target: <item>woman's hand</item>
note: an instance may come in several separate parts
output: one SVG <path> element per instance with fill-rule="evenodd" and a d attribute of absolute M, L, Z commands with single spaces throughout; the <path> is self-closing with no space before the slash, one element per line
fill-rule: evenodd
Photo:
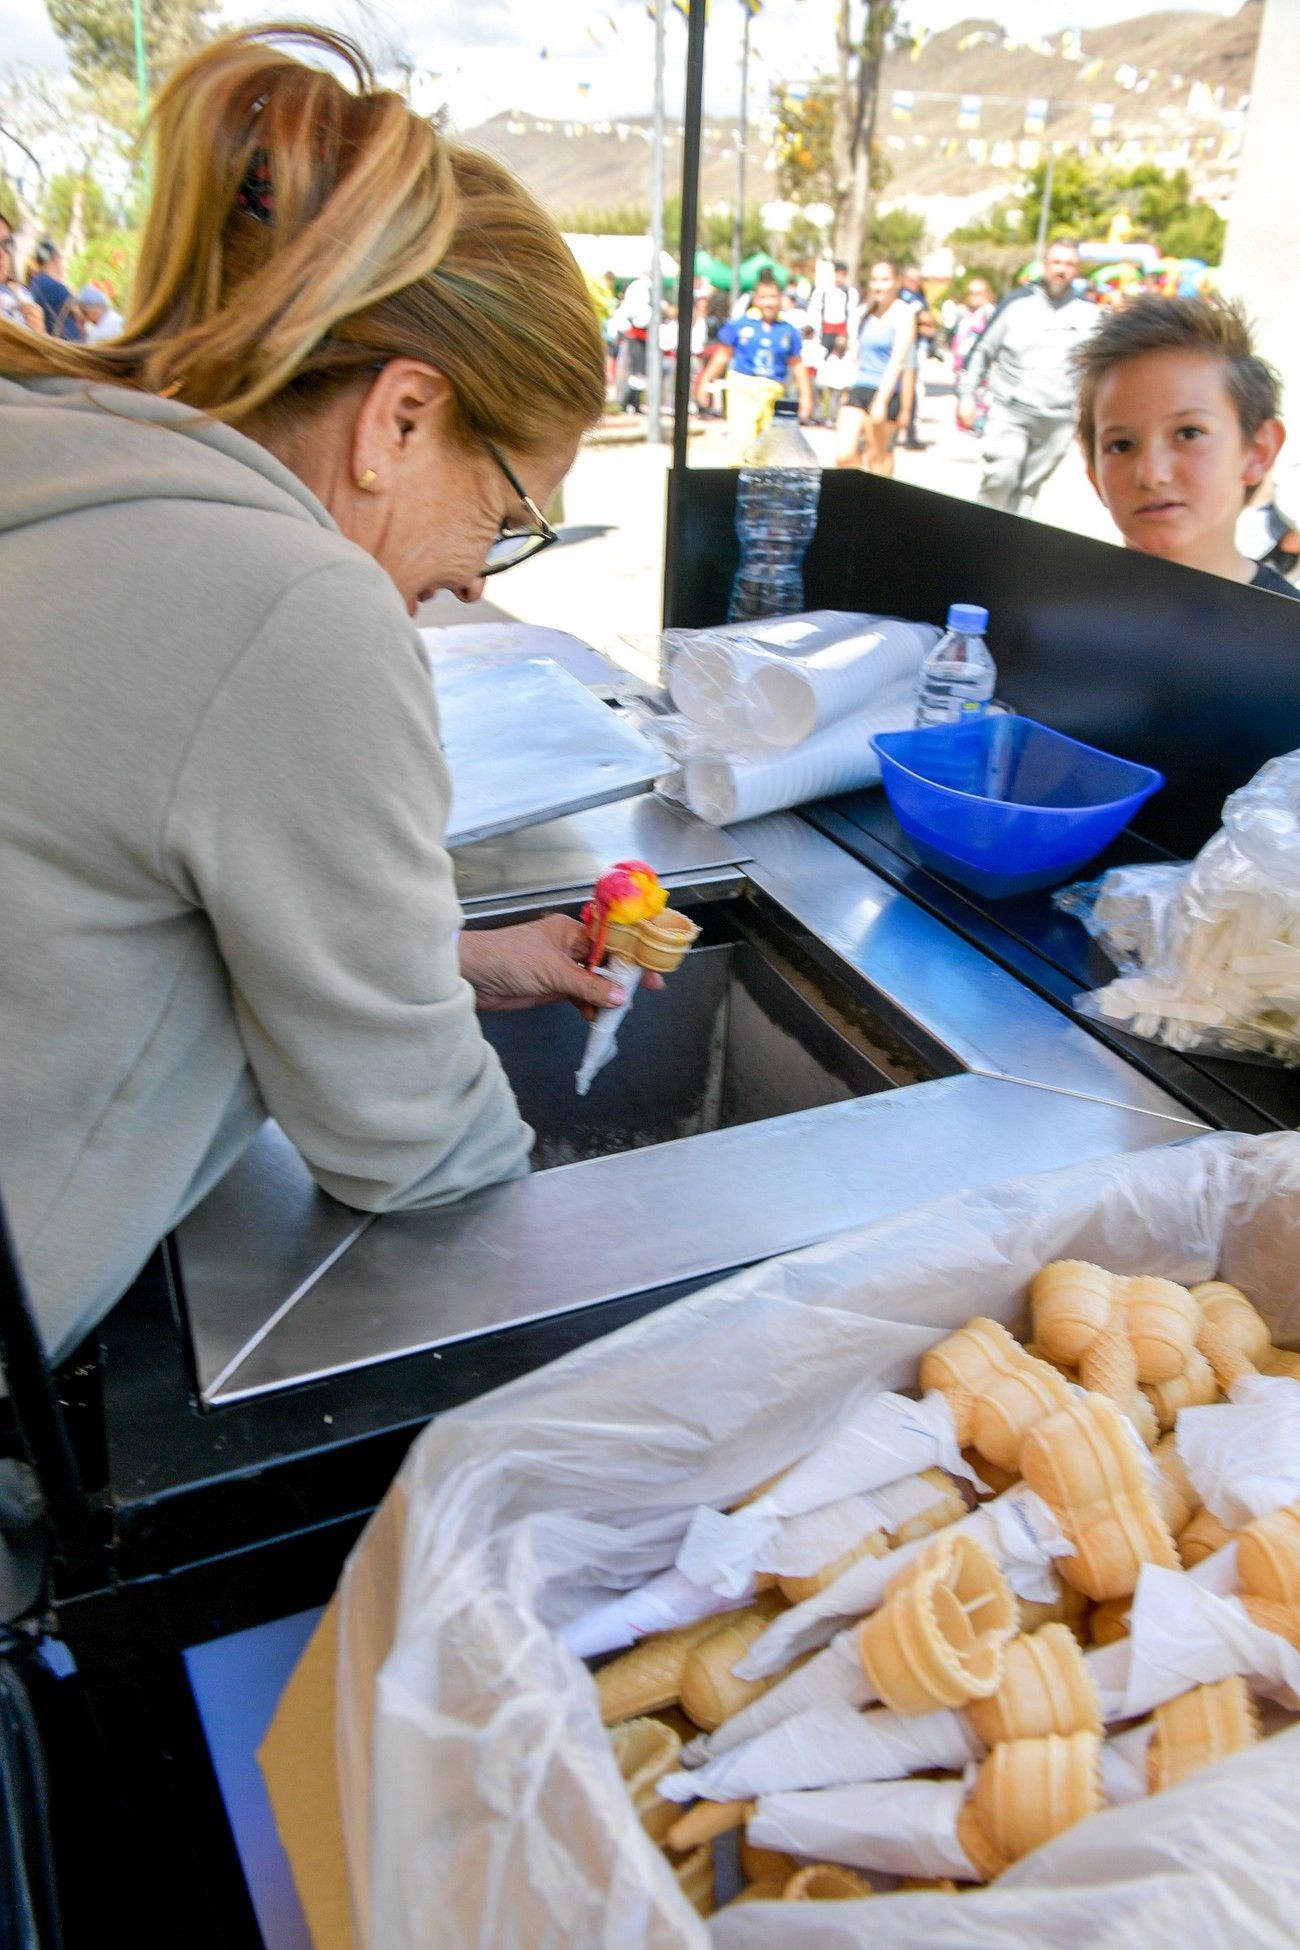
<path fill-rule="evenodd" d="M 625 998 L 623 989 L 607 977 L 589 973 L 584 964 L 589 948 L 587 936 L 580 923 L 559 914 L 526 924 L 462 933 L 458 946 L 461 972 L 474 988 L 479 1011 L 517 1010 L 564 1000 L 574 1001 L 587 1021 L 593 1021 L 599 1009 L 615 1006 Z M 642 979 L 642 988 L 662 988 L 662 977 L 647 972 Z"/>
<path fill-rule="evenodd" d="M 882 384 L 878 391 L 869 410 L 869 418 L 878 425 L 886 421 L 891 395 L 886 393 Z"/>

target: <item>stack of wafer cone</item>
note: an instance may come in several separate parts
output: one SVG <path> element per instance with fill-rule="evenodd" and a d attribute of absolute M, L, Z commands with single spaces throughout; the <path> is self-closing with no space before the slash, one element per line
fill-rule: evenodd
<path fill-rule="evenodd" d="M 1155 1440 L 1156 1426 L 1172 1427 L 1172 1413 L 1204 1386 L 1196 1339 L 1204 1321 L 1194 1296 L 1178 1283 L 1153 1276 L 1120 1277 L 1085 1261 L 1057 1261 L 1043 1268 L 1030 1286 L 1035 1346 L 1076 1374 L 1083 1386 L 1115 1401 L 1149 1443 Z"/>
<path fill-rule="evenodd" d="M 801 1576 L 781 1575 L 776 1580 L 779 1589 L 792 1605 L 802 1603 L 827 1588 L 853 1564 L 868 1556 L 884 1557 L 890 1549 L 890 1541 L 884 1529 L 874 1529 L 861 1538 L 858 1543 L 813 1573 Z"/>
<path fill-rule="evenodd" d="M 696 1726 L 709 1733 L 784 1677 L 782 1671 L 759 1680 L 745 1681 L 735 1675 L 733 1668 L 767 1628 L 781 1602 L 776 1593 L 764 1594 L 742 1613 L 731 1614 L 719 1629 L 690 1648 L 684 1663 L 678 1697 L 681 1709 Z"/>
<path fill-rule="evenodd" d="M 1199 1769 L 1255 1743 L 1261 1737 L 1257 1708 L 1244 1678 L 1230 1677 L 1214 1684 L 1201 1685 L 1156 1708 L 1153 1718 L 1155 1729 L 1147 1754 L 1148 1782 L 1151 1792 L 1159 1792 Z"/>
<path fill-rule="evenodd" d="M 1072 1554 L 1057 1560 L 1056 1569 L 1077 1588 L 1096 1601 L 1132 1594 L 1143 1563 L 1180 1568 L 1173 1540 L 1149 1488 L 1141 1456 L 1116 1407 L 1103 1396 L 1089 1395 L 1038 1424 L 1026 1437 L 1020 1458 L 1025 1482 L 1049 1505 L 1073 1547 Z"/>
<path fill-rule="evenodd" d="M 780 1575 L 776 1581 L 783 1595 L 793 1604 L 798 1604 L 826 1589 L 852 1564 L 866 1556 L 883 1557 L 891 1550 L 929 1535 L 958 1520 L 966 1514 L 966 1503 L 957 1485 L 942 1469 L 935 1467 L 921 1471 L 919 1480 L 933 1490 L 933 1500 L 892 1530 L 874 1529 L 863 1537 L 856 1545 L 813 1573 L 804 1576 Z"/>
<path fill-rule="evenodd" d="M 1181 1373 L 1167 1382 L 1143 1385 L 1141 1391 L 1154 1413 L 1158 1428 L 1166 1433 L 1174 1429 L 1178 1414 L 1183 1408 L 1210 1405 L 1219 1399 L 1219 1384 L 1213 1368 L 1200 1349 L 1193 1349 L 1187 1365 Z"/>
<path fill-rule="evenodd" d="M 1236 1532 L 1238 1580 L 1242 1604 L 1254 1622 L 1300 1646 L 1300 1504 L 1291 1504 L 1255 1520 Z"/>
<path fill-rule="evenodd" d="M 1091 1642 L 1095 1646 L 1103 1646 L 1130 1636 L 1131 1597 L 1103 1601 L 1092 1609 L 1088 1620 Z"/>
<path fill-rule="evenodd" d="M 1186 1570 L 1190 1570 L 1232 1540 L 1235 1533 L 1228 1529 L 1206 1508 L 1202 1507 L 1195 1512 L 1177 1536 L 1177 1547 L 1182 1566 Z"/>
<path fill-rule="evenodd" d="M 1152 1455 L 1159 1475 L 1153 1487 L 1157 1503 L 1171 1533 L 1177 1538 L 1200 1507 L 1200 1499 L 1191 1481 L 1172 1435 L 1165 1434 L 1156 1445 Z"/>
<path fill-rule="evenodd" d="M 674 973 L 700 933 L 700 928 L 686 916 L 670 909 L 665 909 L 652 918 L 631 924 L 610 921 L 605 929 L 604 944 L 606 952 L 660 973 Z"/>
<path fill-rule="evenodd" d="M 664 1722 L 651 1717 L 640 1717 L 614 1726 L 609 1730 L 615 1757 L 634 1807 L 646 1831 L 657 1844 L 663 1842 L 675 1817 L 675 1806 L 657 1792 L 657 1783 L 680 1764 L 682 1742 L 679 1734 Z"/>
<path fill-rule="evenodd" d="M 1045 1415 L 1065 1405 L 1070 1398 L 1068 1385 L 1054 1369 L 1030 1356 L 1000 1323 L 979 1316 L 926 1352 L 922 1359 L 919 1378 L 922 1390 L 943 1392 L 951 1407 L 959 1443 L 1000 1470 L 1017 1471 L 1020 1445 L 1026 1431 Z"/>
<path fill-rule="evenodd" d="M 594 1674 L 603 1720 L 608 1725 L 655 1712 L 678 1701 L 686 1657 L 695 1644 L 715 1633 L 726 1618 L 735 1614 L 715 1615 L 669 1631 L 649 1635 Z"/>
<path fill-rule="evenodd" d="M 973 1787 L 958 1819 L 957 1837 L 975 1869 L 985 1880 L 1103 1806 L 1100 1760 L 1101 1740 L 1096 1732 L 1082 1731 L 1066 1736 L 1052 1735 L 997 1744 L 981 1765 Z"/>
<path fill-rule="evenodd" d="M 879 1609 L 864 1620 L 859 1640 L 864 1672 L 880 1700 L 900 1713 L 924 1713 L 991 1695 L 1002 1681 L 1004 1647 L 1019 1625 L 1015 1601 L 999 1567 L 991 1555 L 968 1534 L 941 1535 L 892 1582 Z"/>
<path fill-rule="evenodd" d="M 1268 1328 L 1256 1309 L 1239 1287 L 1219 1279 L 1194 1285 L 1190 1290 L 1200 1309 L 1203 1321 L 1209 1324 L 1257 1368 L 1261 1367 L 1273 1351 Z"/>
<path fill-rule="evenodd" d="M 1016 1596 L 1020 1632 L 1024 1634 L 1034 1632 L 1046 1624 L 1063 1623 L 1078 1637 L 1083 1633 L 1085 1616 L 1089 1609 L 1087 1597 L 1050 1570 L 1048 1575 L 1055 1586 L 1057 1595 L 1051 1601 L 1035 1601 Z"/>
<path fill-rule="evenodd" d="M 997 1691 L 986 1699 L 969 1701 L 964 1713 L 973 1731 L 988 1748 L 1002 1742 L 1087 1731 L 1101 1735 L 1102 1721 L 1096 1689 L 1076 1638 L 1067 1626 L 1058 1622 L 1012 1640 L 1005 1646 L 1003 1679 Z"/>

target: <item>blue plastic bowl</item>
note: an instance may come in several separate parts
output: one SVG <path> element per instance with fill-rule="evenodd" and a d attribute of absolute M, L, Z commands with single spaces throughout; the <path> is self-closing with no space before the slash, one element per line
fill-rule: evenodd
<path fill-rule="evenodd" d="M 872 741 L 881 763 L 884 788 L 899 823 L 923 861 L 943 875 L 993 899 L 1005 898 L 1061 882 L 1103 850 L 1164 781 L 1160 772 L 1099 751 L 1023 717 L 997 714 L 951 724 L 875 735 Z"/>

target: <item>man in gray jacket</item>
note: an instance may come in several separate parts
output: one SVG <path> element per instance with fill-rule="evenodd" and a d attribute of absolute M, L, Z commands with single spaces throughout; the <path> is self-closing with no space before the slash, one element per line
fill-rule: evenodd
<path fill-rule="evenodd" d="M 991 399 L 982 457 L 983 467 L 978 497 L 982 504 L 1024 514 L 1032 513 L 1039 492 L 1064 457 L 1075 427 L 1076 387 L 1070 362 L 1072 352 L 1097 325 L 1097 308 L 1073 290 L 1080 263 L 1077 245 L 1069 240 L 1055 240 L 1045 254 L 1042 283 L 1021 287 L 1003 302 L 979 340 L 961 376 L 957 412 L 962 426 L 973 424 L 978 389 L 987 383 Z"/>

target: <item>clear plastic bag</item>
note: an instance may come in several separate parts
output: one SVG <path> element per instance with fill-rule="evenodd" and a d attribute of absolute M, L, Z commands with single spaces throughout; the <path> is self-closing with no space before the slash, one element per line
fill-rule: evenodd
<path fill-rule="evenodd" d="M 1182 1051 L 1270 1060 L 1300 1067 L 1300 751 L 1268 761 L 1252 781 L 1225 801 L 1222 828 L 1190 864 L 1120 868 L 1056 895 L 1055 906 L 1081 920 L 1121 972 L 1116 980 L 1075 1000 L 1080 1012 L 1133 1034 Z"/>

